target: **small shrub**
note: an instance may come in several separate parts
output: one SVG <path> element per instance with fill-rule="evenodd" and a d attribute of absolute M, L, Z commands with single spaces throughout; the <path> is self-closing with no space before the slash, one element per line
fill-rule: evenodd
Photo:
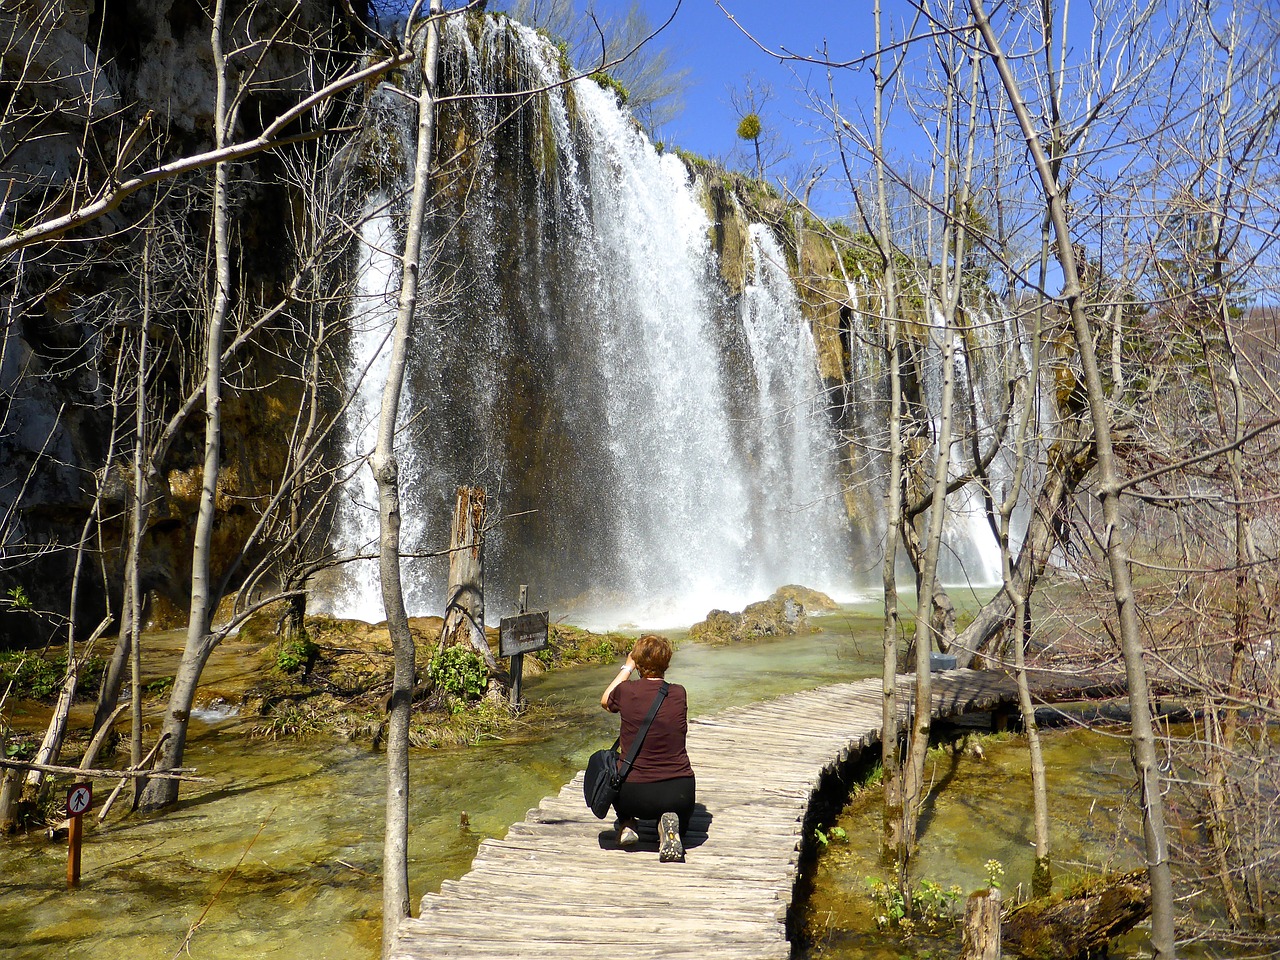
<path fill-rule="evenodd" d="M 175 677 L 171 676 L 160 676 L 144 684 L 143 689 L 145 695 L 151 697 L 162 697 L 167 695 L 173 686 Z"/>
<path fill-rule="evenodd" d="M 466 699 L 478 698 L 485 691 L 489 678 L 487 667 L 478 653 L 462 645 L 455 645 L 446 648 L 430 661 L 429 670 L 432 681 L 440 689 L 454 696 Z"/>
<path fill-rule="evenodd" d="M 54 697 L 62 687 L 66 672 L 67 659 L 65 652 L 54 658 L 47 658 L 35 653 L 24 651 L 10 651 L 0 654 L 0 684 L 6 685 L 11 681 L 14 686 L 13 696 L 22 699 L 46 701 Z M 81 662 L 77 684 L 77 699 L 84 699 L 95 695 L 100 685 L 106 664 L 101 657 L 91 657 Z"/>
<path fill-rule="evenodd" d="M 876 908 L 875 919 L 879 929 L 896 929 L 908 935 L 917 932 L 938 933 L 954 925 L 956 921 L 955 907 L 961 897 L 961 890 L 955 886 L 945 888 L 933 881 L 922 879 L 913 890 L 909 910 L 906 900 L 897 888 L 876 877 L 869 877 L 867 882 L 871 899 Z"/>
<path fill-rule="evenodd" d="M 319 647 L 308 637 L 305 636 L 284 641 L 280 646 L 276 658 L 276 666 L 282 673 L 291 674 L 309 667 L 319 655 Z"/>

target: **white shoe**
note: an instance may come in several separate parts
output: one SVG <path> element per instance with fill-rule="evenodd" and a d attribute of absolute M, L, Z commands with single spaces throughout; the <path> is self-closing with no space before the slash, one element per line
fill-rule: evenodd
<path fill-rule="evenodd" d="M 618 836 L 618 845 L 621 847 L 627 847 L 635 845 L 639 842 L 639 835 L 631 826 L 627 826 L 620 829 Z"/>

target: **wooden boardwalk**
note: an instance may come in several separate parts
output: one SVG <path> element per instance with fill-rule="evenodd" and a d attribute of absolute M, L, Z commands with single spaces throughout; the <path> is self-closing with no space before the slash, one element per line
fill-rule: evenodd
<path fill-rule="evenodd" d="M 790 957 L 786 921 L 797 877 L 803 826 L 809 804 L 824 775 L 879 738 L 882 696 L 879 678 L 788 695 L 691 721 L 687 747 L 697 776 L 698 806 L 687 838 L 685 863 L 659 863 L 654 825 L 641 824 L 641 844 L 626 850 L 616 848 L 611 820 L 598 821 L 582 803 L 582 773 L 511 827 L 505 839 L 482 841 L 469 873 L 423 898 L 420 917 L 403 922 L 390 956 L 402 960 L 434 958 L 555 958 L 595 960 L 740 960 Z M 1017 701 L 1013 681 L 996 674 L 956 670 L 934 674 L 934 717 L 944 718 Z M 909 677 L 899 691 L 909 697 Z"/>

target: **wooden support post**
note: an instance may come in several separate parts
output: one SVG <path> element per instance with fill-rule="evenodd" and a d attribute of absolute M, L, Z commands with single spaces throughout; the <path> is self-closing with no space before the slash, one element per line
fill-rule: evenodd
<path fill-rule="evenodd" d="M 67 872 L 67 889 L 78 888 L 80 880 L 82 840 L 83 831 L 82 816 L 74 815 L 69 819 L 68 840 L 69 854 Z"/>
<path fill-rule="evenodd" d="M 996 733 L 1008 732 L 1016 723 L 1018 712 L 1017 706 L 1012 703 L 1001 703 L 992 709 L 991 716 L 991 732 Z"/>
<path fill-rule="evenodd" d="M 521 696 L 523 661 L 523 653 L 516 653 L 511 658 L 511 679 L 512 683 L 510 701 L 513 708 L 519 709 L 521 702 Z M 519 591 L 519 614 L 527 613 L 528 586 L 521 584 Z"/>
<path fill-rule="evenodd" d="M 90 808 L 92 801 L 92 789 L 90 783 L 79 783 L 70 788 L 67 797 L 66 809 L 69 819 L 68 839 L 69 853 L 67 873 L 67 889 L 73 889 L 79 886 L 81 866 L 81 852 L 83 829 L 82 817 Z"/>
<path fill-rule="evenodd" d="M 991 888 L 972 893 L 966 902 L 961 960 L 1001 960 L 1001 896 L 999 888 Z"/>

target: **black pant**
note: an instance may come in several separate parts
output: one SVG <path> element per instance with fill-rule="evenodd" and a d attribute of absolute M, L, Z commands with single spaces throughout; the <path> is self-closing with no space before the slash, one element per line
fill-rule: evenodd
<path fill-rule="evenodd" d="M 615 809 L 620 819 L 658 820 L 664 813 L 674 812 L 679 816 L 681 834 L 687 833 L 691 815 L 694 807 L 696 791 L 695 778 L 691 776 L 645 783 L 634 783 L 629 780 L 622 784 Z"/>

